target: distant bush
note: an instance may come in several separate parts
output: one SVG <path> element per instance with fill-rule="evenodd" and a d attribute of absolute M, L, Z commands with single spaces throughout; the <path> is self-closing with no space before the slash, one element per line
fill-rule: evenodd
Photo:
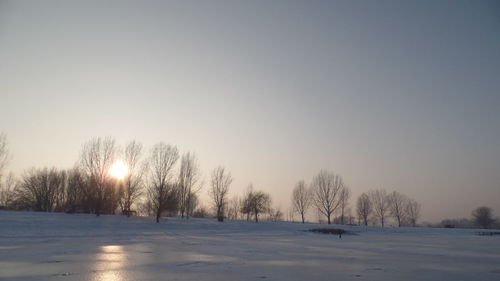
<path fill-rule="evenodd" d="M 462 219 L 448 219 L 442 220 L 438 227 L 449 228 L 474 228 L 474 224 L 471 220 L 464 218 L 460 218 Z"/>
<path fill-rule="evenodd" d="M 204 218 L 209 216 L 208 210 L 207 212 L 205 209 L 206 208 L 200 207 L 199 208 L 195 210 L 192 214 L 192 217 L 199 218 Z"/>

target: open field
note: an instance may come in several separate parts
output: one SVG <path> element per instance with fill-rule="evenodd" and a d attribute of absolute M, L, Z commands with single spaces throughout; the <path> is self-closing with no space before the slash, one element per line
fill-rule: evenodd
<path fill-rule="evenodd" d="M 218 223 L 212 219 L 166 219 L 155 225 L 153 218 L 137 217 L 79 215 L 0 211 L 0 280 L 104 280 L 108 281 L 131 280 L 500 280 L 500 236 L 476 236 L 477 230 L 413 228 L 344 227 L 357 235 L 342 235 L 342 240 L 335 235 L 321 234 L 305 231 L 311 228 L 324 228 L 326 225 L 291 223 L 256 223 L 233 221 Z"/>

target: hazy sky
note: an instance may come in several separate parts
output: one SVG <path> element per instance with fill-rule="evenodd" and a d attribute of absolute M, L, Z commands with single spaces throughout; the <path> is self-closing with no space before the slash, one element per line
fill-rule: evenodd
<path fill-rule="evenodd" d="M 211 169 L 220 164 L 231 170 L 234 178 L 231 194 L 240 194 L 249 183 L 271 194 L 277 207 L 288 208 L 292 187 L 300 178 L 309 182 L 321 168 L 341 174 L 356 198 L 361 192 L 376 188 L 399 191 L 423 203 L 423 220 L 437 221 L 447 217 L 469 217 L 471 209 L 487 204 L 500 216 L 500 3 L 496 1 L 105 1 L 0 1 L 0 130 L 8 135 L 12 159 L 8 169 L 18 174 L 33 166 L 71 167 L 77 160 L 83 143 L 95 136 L 114 136 L 121 145 L 134 138 L 148 147 L 160 141 L 177 145 L 180 150 L 197 152 L 206 180 Z"/>

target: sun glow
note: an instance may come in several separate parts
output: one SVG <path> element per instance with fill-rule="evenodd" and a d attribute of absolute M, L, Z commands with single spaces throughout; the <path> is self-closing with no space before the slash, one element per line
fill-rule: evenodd
<path fill-rule="evenodd" d="M 119 160 L 115 162 L 110 169 L 110 172 L 113 177 L 117 179 L 123 179 L 128 173 L 128 168 L 126 164 L 123 161 Z"/>

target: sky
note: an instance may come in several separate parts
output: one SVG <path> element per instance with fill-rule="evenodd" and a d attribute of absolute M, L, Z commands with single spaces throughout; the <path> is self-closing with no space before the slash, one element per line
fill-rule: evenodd
<path fill-rule="evenodd" d="M 19 175 L 31 167 L 71 168 L 78 159 L 83 143 L 94 137 L 113 136 L 121 146 L 132 140 L 140 141 L 148 148 L 161 141 L 177 146 L 181 152 L 193 151 L 197 154 L 206 183 L 203 197 L 207 194 L 210 171 L 220 164 L 230 170 L 234 179 L 230 194 L 239 196 L 249 184 L 271 194 L 275 206 L 288 209 L 294 184 L 302 179 L 309 183 L 322 168 L 340 175 L 353 192 L 352 207 L 358 194 L 377 188 L 396 190 L 422 203 L 422 221 L 439 221 L 445 218 L 469 217 L 474 208 L 487 204 L 500 217 L 500 5 L 498 1 L 157 1 L 0 1 L 0 128 L 8 137 L 11 160 L 7 169 Z"/>

